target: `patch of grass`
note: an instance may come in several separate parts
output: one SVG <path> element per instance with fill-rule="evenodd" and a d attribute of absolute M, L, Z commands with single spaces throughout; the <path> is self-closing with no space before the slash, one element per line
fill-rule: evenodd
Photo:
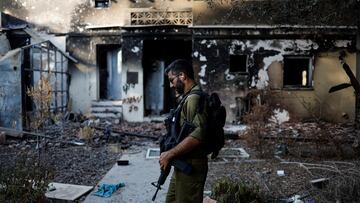
<path fill-rule="evenodd" d="M 39 159 L 28 155 L 22 154 L 16 157 L 15 162 L 7 163 L 2 163 L 0 166 L 0 202 L 45 202 L 45 194 L 48 185 L 53 176 L 53 170 L 44 162 L 39 161 Z"/>

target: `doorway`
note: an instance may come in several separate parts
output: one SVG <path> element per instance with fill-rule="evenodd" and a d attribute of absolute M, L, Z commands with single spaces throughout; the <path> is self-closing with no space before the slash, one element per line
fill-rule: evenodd
<path fill-rule="evenodd" d="M 122 56 L 121 49 L 120 45 L 116 44 L 108 44 L 106 45 L 97 45 L 97 62 L 99 69 L 99 94 L 100 100 L 117 100 L 121 99 L 121 82 Z"/>
<path fill-rule="evenodd" d="M 145 116 L 155 116 L 167 113 L 174 107 L 175 101 L 175 97 L 174 93 L 169 86 L 169 82 L 165 76 L 165 68 L 173 61 L 180 58 L 185 59 L 191 61 L 192 46 L 192 42 L 189 38 L 189 40 L 144 40 L 143 45 L 143 57 L 144 79 L 144 102 Z"/>

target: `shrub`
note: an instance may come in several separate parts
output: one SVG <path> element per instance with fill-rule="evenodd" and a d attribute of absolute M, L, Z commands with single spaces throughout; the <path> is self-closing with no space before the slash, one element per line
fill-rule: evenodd
<path fill-rule="evenodd" d="M 213 185 L 212 192 L 212 199 L 214 199 L 222 203 L 235 203 L 233 202 L 242 203 L 250 203 L 261 202 L 261 199 L 259 193 L 259 188 L 254 186 L 250 186 L 246 184 L 243 182 L 238 182 L 232 181 L 227 178 L 223 178 L 219 180 Z"/>
<path fill-rule="evenodd" d="M 35 156 L 29 156 L 22 153 L 13 163 L 0 164 L 0 202 L 45 202 L 45 192 L 50 181 L 53 175 L 52 169 L 45 163 L 40 162 Z"/>

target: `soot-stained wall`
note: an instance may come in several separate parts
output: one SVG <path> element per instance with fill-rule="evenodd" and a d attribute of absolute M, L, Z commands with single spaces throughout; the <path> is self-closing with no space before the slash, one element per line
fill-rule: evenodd
<path fill-rule="evenodd" d="M 329 40 L 325 43 L 320 40 L 310 39 L 269 39 L 261 40 L 252 38 L 248 39 L 242 39 L 239 37 L 229 36 L 228 37 L 214 35 L 222 32 L 218 30 L 212 33 L 212 37 L 198 31 L 195 32 L 195 38 L 193 42 L 193 60 L 196 71 L 199 77 L 199 82 L 206 91 L 219 93 L 228 113 L 227 122 L 239 122 L 241 116 L 244 110 L 249 110 L 250 95 L 254 92 L 260 90 L 270 90 L 277 101 L 280 108 L 285 109 L 291 113 L 290 117 L 295 118 L 310 118 L 315 116 L 334 121 L 346 121 L 354 118 L 354 111 L 355 107 L 353 90 L 350 88 L 330 94 L 328 90 L 333 86 L 350 80 L 344 72 L 338 59 L 341 51 L 348 51 L 346 61 L 351 67 L 355 74 L 355 54 L 353 51 L 355 40 L 341 40 L 337 39 Z M 284 87 L 284 68 L 283 61 L 285 56 L 309 56 L 311 59 L 311 80 L 306 88 L 292 88 Z M 245 74 L 230 71 L 230 57 L 233 55 L 247 55 L 247 73 Z M 342 101 L 334 98 L 343 98 Z"/>
<path fill-rule="evenodd" d="M 141 38 L 128 36 L 123 38 L 122 50 L 123 58 L 122 80 L 123 114 L 125 120 L 132 121 L 142 121 L 144 117 L 144 103 L 143 72 L 142 64 L 143 50 L 143 41 Z"/>
<path fill-rule="evenodd" d="M 72 64 L 69 70 L 71 75 L 70 91 L 71 103 L 72 108 L 76 111 L 86 112 L 90 112 L 91 102 L 93 100 L 97 100 L 99 97 L 99 77 L 96 51 L 97 49 L 97 45 L 116 44 L 121 44 L 121 39 L 120 35 L 114 35 L 112 36 L 101 36 L 79 35 L 75 35 L 68 37 L 67 42 L 67 48 L 78 61 L 78 63 Z"/>
<path fill-rule="evenodd" d="M 7 52 L 7 54 L 0 58 L 0 126 L 22 130 L 22 88 L 21 73 L 22 53 L 21 49 L 17 49 Z"/>

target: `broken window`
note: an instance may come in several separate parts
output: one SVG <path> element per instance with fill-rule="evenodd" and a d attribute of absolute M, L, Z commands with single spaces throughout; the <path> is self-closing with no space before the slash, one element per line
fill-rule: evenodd
<path fill-rule="evenodd" d="M 230 55 L 230 72 L 243 73 L 247 73 L 247 55 Z"/>
<path fill-rule="evenodd" d="M 51 102 L 49 107 L 51 112 L 62 112 L 66 110 L 69 99 L 69 85 L 68 60 L 65 55 L 49 42 L 44 42 L 42 43 L 33 45 L 28 48 L 27 57 L 29 57 L 28 62 L 28 66 L 23 68 L 24 72 L 24 89 L 27 89 L 37 84 L 45 79 L 47 79 L 51 87 L 50 92 L 51 98 Z M 24 105 L 27 107 L 25 111 L 29 113 L 37 109 L 32 106 L 32 101 L 28 98 L 24 100 Z"/>
<path fill-rule="evenodd" d="M 288 87 L 301 88 L 312 87 L 312 57 L 308 56 L 284 56 L 283 75 L 283 85 L 285 88 Z"/>
<path fill-rule="evenodd" d="M 110 1 L 108 0 L 95 0 L 95 8 L 106 8 L 110 6 Z"/>

